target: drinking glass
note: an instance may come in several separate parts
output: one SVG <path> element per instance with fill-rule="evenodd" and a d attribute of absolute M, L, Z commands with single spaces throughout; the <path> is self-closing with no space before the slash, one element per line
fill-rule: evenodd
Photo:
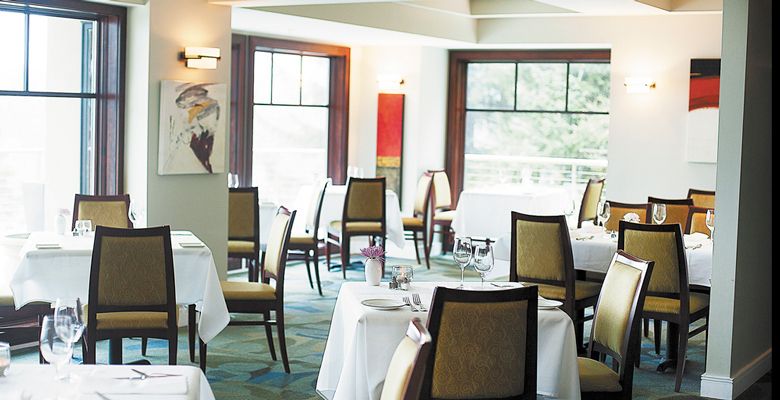
<path fill-rule="evenodd" d="M 81 220 L 77 220 L 74 225 L 73 234 L 75 236 L 81 236 L 83 229 L 83 221 Z"/>
<path fill-rule="evenodd" d="M 62 316 L 63 321 L 57 321 L 57 317 L 52 315 L 48 315 L 43 317 L 40 336 L 40 347 L 41 353 L 44 359 L 55 367 L 55 379 L 59 380 L 65 377 L 60 374 L 61 369 L 70 359 L 72 355 L 72 347 L 58 335 L 56 326 L 60 324 L 67 324 L 67 322 Z"/>
<path fill-rule="evenodd" d="M 82 223 L 83 232 L 85 232 L 81 235 L 87 235 L 91 233 L 92 231 L 92 221 L 90 220 L 83 220 Z"/>
<path fill-rule="evenodd" d="M 9 369 L 11 360 L 10 351 L 10 344 L 5 342 L 0 342 L 0 377 L 3 377 L 5 375 L 5 371 Z"/>
<path fill-rule="evenodd" d="M 601 217 L 602 223 L 606 231 L 606 225 L 608 220 L 609 220 L 611 212 L 609 202 L 603 202 L 600 209 L 599 216 Z"/>
<path fill-rule="evenodd" d="M 572 224 L 572 217 L 574 213 L 576 208 L 576 204 L 574 200 L 569 200 L 566 205 L 564 212 L 569 229 L 572 230 L 576 229 L 576 224 Z"/>
<path fill-rule="evenodd" d="M 453 257 L 455 261 L 459 266 L 461 270 L 461 279 L 460 284 L 457 288 L 464 288 L 464 272 L 466 267 L 471 260 L 472 256 L 472 243 L 470 237 L 460 237 L 455 239 L 453 250 Z"/>
<path fill-rule="evenodd" d="M 663 224 L 666 218 L 666 205 L 664 204 L 654 203 L 653 206 L 653 215 L 652 217 L 655 224 Z"/>
<path fill-rule="evenodd" d="M 81 307 L 80 299 L 61 299 L 57 298 L 55 305 L 55 309 L 54 313 L 56 333 L 64 340 L 72 345 L 76 343 L 82 336 L 85 326 L 83 319 L 83 313 Z"/>
<path fill-rule="evenodd" d="M 713 239 L 715 219 L 715 211 L 712 209 L 708 209 L 706 215 L 705 223 L 710 232 L 710 240 L 712 240 Z"/>
<path fill-rule="evenodd" d="M 484 283 L 485 275 L 493 269 L 494 263 L 494 259 L 492 246 L 488 243 L 483 244 L 485 245 L 477 245 L 475 249 L 474 260 L 475 260 L 474 265 L 475 270 L 480 274 L 481 280 L 481 288 L 484 288 Z"/>

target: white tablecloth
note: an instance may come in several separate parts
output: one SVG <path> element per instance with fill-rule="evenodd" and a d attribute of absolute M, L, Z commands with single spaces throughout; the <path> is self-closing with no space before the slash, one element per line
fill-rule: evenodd
<path fill-rule="evenodd" d="M 462 192 L 459 198 L 454 218 L 451 226 L 458 236 L 465 236 L 497 238 L 511 231 L 511 212 L 515 211 L 523 213 L 539 215 L 562 215 L 571 201 L 568 192 L 562 187 L 520 186 L 516 188 L 498 191 L 476 191 L 466 190 Z"/>
<path fill-rule="evenodd" d="M 0 398 L 11 400 L 38 400 L 59 398 L 88 399 L 102 400 L 96 391 L 113 399 L 197 400 L 214 400 L 215 398 L 204 374 L 198 368 L 191 366 L 166 366 L 76 365 L 66 367 L 74 379 L 74 383 L 54 380 L 54 367 L 50 365 L 28 364 L 14 364 L 12 359 L 12 364 L 5 377 L 0 376 Z M 133 368 L 148 374 L 160 373 L 175 374 L 180 376 L 161 378 L 151 378 L 143 380 L 114 379 L 122 377 L 138 377 Z"/>
<path fill-rule="evenodd" d="M 387 369 L 396 347 L 404 337 L 410 318 L 419 317 L 425 324 L 428 313 L 412 312 L 407 308 L 391 311 L 379 311 L 361 305 L 360 301 L 371 298 L 399 298 L 412 293 L 387 289 L 386 284 L 377 287 L 361 282 L 344 282 L 341 287 L 334 311 L 329 334 L 316 386 L 317 391 L 327 398 L 340 400 L 379 399 Z M 556 310 L 538 310 L 538 348 L 537 389 L 539 394 L 558 398 L 579 399 L 579 377 L 576 359 L 575 336 L 572 321 L 563 311 Z M 455 287 L 457 283 L 442 284 L 415 282 L 411 291 L 418 292 L 425 304 L 430 304 L 433 290 L 437 285 Z"/>
<path fill-rule="evenodd" d="M 39 301 L 54 302 L 58 298 L 81 298 L 85 303 L 88 297 L 92 250 L 94 236 L 81 237 L 63 236 L 51 233 L 38 232 L 31 234 L 22 249 L 20 255 L 21 260 L 16 269 L 9 271 L 11 275 L 10 285 L 17 309 L 31 302 Z M 188 232 L 174 232 L 171 237 L 174 260 L 174 272 L 177 303 L 182 305 L 197 304 L 201 313 L 198 328 L 200 337 L 206 342 L 214 338 L 228 323 L 230 318 L 221 288 L 211 251 L 207 246 L 182 248 L 181 242 L 200 242 L 199 238 Z M 36 243 L 58 243 L 62 247 L 58 249 L 36 249 Z"/>

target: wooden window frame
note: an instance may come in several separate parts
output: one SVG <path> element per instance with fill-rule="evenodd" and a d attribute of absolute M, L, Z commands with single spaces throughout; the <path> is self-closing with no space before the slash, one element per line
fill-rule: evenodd
<path fill-rule="evenodd" d="M 230 172 L 238 174 L 240 186 L 252 186 L 254 78 L 254 59 L 253 55 L 255 51 L 267 51 L 300 55 L 323 56 L 330 58 L 329 101 L 327 176 L 331 178 L 334 184 L 344 184 L 346 180 L 348 145 L 349 82 L 350 64 L 350 48 L 338 46 L 236 34 L 232 35 L 233 66 L 231 80 L 232 94 L 230 156 Z"/>
<path fill-rule="evenodd" d="M 540 62 L 602 62 L 610 60 L 611 50 L 470 50 L 450 50 L 449 55 L 446 136 L 445 169 L 450 179 L 453 207 L 457 204 L 464 182 L 466 106 L 467 64 L 474 62 L 520 62 L 527 61 Z"/>

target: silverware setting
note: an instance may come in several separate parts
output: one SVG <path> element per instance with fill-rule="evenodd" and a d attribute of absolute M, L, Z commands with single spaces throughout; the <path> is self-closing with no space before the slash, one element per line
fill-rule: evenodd
<path fill-rule="evenodd" d="M 417 312 L 420 311 L 416 308 L 414 306 L 411 302 L 409 297 L 408 296 L 404 296 L 402 300 L 404 301 L 406 305 L 408 305 L 413 312 Z"/>
<path fill-rule="evenodd" d="M 182 376 L 179 374 L 157 373 L 150 373 L 148 374 L 136 369 L 130 369 L 134 372 L 139 376 L 121 377 L 117 377 L 113 379 L 136 380 L 143 380 L 151 378 L 171 377 L 176 376 Z"/>
<path fill-rule="evenodd" d="M 590 235 L 588 236 L 578 237 L 574 239 L 580 241 L 589 240 L 594 238 L 594 235 Z"/>
<path fill-rule="evenodd" d="M 413 293 L 412 295 L 412 299 L 414 303 L 414 304 L 418 306 L 420 311 L 425 312 L 427 312 L 427 310 L 422 303 L 421 299 L 418 293 Z"/>
<path fill-rule="evenodd" d="M 101 399 L 106 400 L 112 400 L 112 399 L 105 395 L 101 393 L 96 391 L 95 394 L 101 398 Z"/>
<path fill-rule="evenodd" d="M 685 249 L 694 250 L 702 247 L 703 245 L 700 243 L 697 244 L 689 246 L 686 246 Z"/>
<path fill-rule="evenodd" d="M 502 288 L 511 288 L 515 286 L 513 285 L 502 285 L 491 282 L 490 283 L 491 285 L 495 287 Z"/>

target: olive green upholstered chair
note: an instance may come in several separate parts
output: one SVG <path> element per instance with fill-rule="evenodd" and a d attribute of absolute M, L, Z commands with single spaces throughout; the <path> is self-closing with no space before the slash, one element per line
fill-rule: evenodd
<path fill-rule="evenodd" d="M 345 201 L 341 220 L 332 221 L 329 225 L 327 243 L 340 248 L 341 255 L 343 279 L 346 279 L 346 269 L 350 262 L 350 241 L 351 237 L 366 236 L 373 245 L 377 239 L 381 239 L 381 246 L 385 248 L 386 236 L 386 198 L 385 194 L 386 182 L 385 177 L 373 178 L 353 178 L 349 179 Z M 329 250 L 327 256 L 328 265 L 330 265 Z"/>
<path fill-rule="evenodd" d="M 708 208 L 715 208 L 715 191 L 702 190 L 690 188 L 688 192 L 687 198 L 692 199 L 693 203 L 693 206 L 697 207 Z"/>
<path fill-rule="evenodd" d="M 434 292 L 427 327 L 431 335 L 433 342 L 422 385 L 420 399 L 472 399 L 477 398 L 536 399 L 538 300 L 538 287 L 529 287 L 490 291 L 472 291 L 437 287 Z"/>
<path fill-rule="evenodd" d="M 601 196 L 605 183 L 605 178 L 597 179 L 592 177 L 588 182 L 585 189 L 581 203 L 578 219 L 578 228 L 582 227 L 582 222 L 591 221 L 595 224 L 598 216 L 598 208 Z"/>
<path fill-rule="evenodd" d="M 607 200 L 606 203 L 610 204 L 610 216 L 605 224 L 605 228 L 607 231 L 616 232 L 618 229 L 619 221 L 623 219 L 626 214 L 631 213 L 638 214 L 640 222 L 646 221 L 647 209 L 647 203 L 639 203 L 633 204 L 616 202 L 616 201 Z"/>
<path fill-rule="evenodd" d="M 688 229 L 686 233 L 692 234 L 693 233 L 701 233 L 705 234 L 709 237 L 711 236 L 711 232 L 706 224 L 706 215 L 708 210 L 715 210 L 711 208 L 699 207 L 690 207 L 687 224 Z"/>
<path fill-rule="evenodd" d="M 654 223 L 653 218 L 653 204 L 666 204 L 666 218 L 662 224 L 679 224 L 682 232 L 686 232 L 689 208 L 693 205 L 693 199 L 664 199 L 652 197 L 648 197 L 646 221 L 648 223 Z"/>
<path fill-rule="evenodd" d="M 228 219 L 228 258 L 248 259 L 248 281 L 257 282 L 260 275 L 261 262 L 260 255 L 259 214 L 258 187 L 243 187 L 241 188 L 229 188 Z"/>
<path fill-rule="evenodd" d="M 428 248 L 430 249 L 434 234 L 439 233 L 443 238 L 443 243 L 447 243 L 451 242 L 455 234 L 451 226 L 453 220 L 456 213 L 455 207 L 453 203 L 450 182 L 447 173 L 443 170 L 428 170 L 433 176 L 432 200 L 433 204 L 433 213 L 429 230 L 429 243 Z M 446 247 L 442 246 L 442 254 Z"/>
<path fill-rule="evenodd" d="M 584 322 L 593 316 L 585 316 L 584 310 L 595 305 L 598 299 L 600 288 L 600 283 L 576 279 L 570 238 L 565 216 L 537 216 L 511 212 L 512 228 L 510 259 L 510 281 L 536 285 L 539 289 L 539 295 L 545 298 L 559 300 L 564 304 L 560 307 L 574 320 L 578 350 L 582 350 Z"/>
<path fill-rule="evenodd" d="M 397 347 L 391 360 L 380 397 L 381 400 L 415 400 L 419 399 L 421 387 L 426 365 L 430 352 L 432 339 L 428 331 L 422 324 L 419 318 L 415 318 L 410 321 L 407 333 Z"/>
<path fill-rule="evenodd" d="M 98 340 L 110 339 L 109 363 L 122 363 L 122 338 L 129 337 L 159 338 L 168 340 L 169 364 L 176 364 L 178 334 L 173 257 L 171 248 L 170 227 L 166 226 L 140 229 L 108 228 L 100 225 L 96 227 L 89 285 L 89 297 L 86 309 L 87 323 L 85 339 L 86 353 L 84 359 L 87 364 L 95 364 L 95 345 Z"/>
<path fill-rule="evenodd" d="M 406 217 L 402 218 L 403 226 L 406 239 L 412 239 L 414 243 L 416 257 L 418 264 L 421 262 L 419 251 L 418 239 L 422 239 L 425 260 L 427 268 L 430 269 L 430 249 L 428 245 L 428 236 L 429 214 L 433 174 L 425 171 L 418 181 L 415 198 L 414 208 L 412 217 Z M 417 238 L 419 233 L 421 238 Z"/>
<path fill-rule="evenodd" d="M 641 317 L 654 319 L 656 350 L 660 348 L 661 321 L 667 321 L 669 334 L 677 337 L 677 349 L 669 348 L 666 352 L 672 356 L 658 366 L 658 370 L 662 371 L 676 363 L 675 391 L 679 392 L 684 369 L 688 338 L 707 330 L 709 324 L 705 323 L 689 332 L 691 323 L 703 318 L 708 319 L 709 307 L 709 294 L 693 292 L 689 288 L 687 262 L 683 242 L 681 226 L 677 223 L 656 225 L 631 223 L 626 221 L 621 221 L 619 227 L 618 248 L 641 259 L 654 261 L 654 270 L 650 280 L 647 295 Z"/>
<path fill-rule="evenodd" d="M 639 355 L 639 340 L 640 316 L 654 262 L 641 260 L 619 250 L 613 257 L 604 281 L 591 328 L 590 339 L 587 356 L 578 358 L 581 393 L 583 399 L 631 399 L 634 361 Z M 613 359 L 613 368 L 603 363 L 607 355 Z M 612 369 L 617 365 L 617 370 Z"/>
<path fill-rule="evenodd" d="M 318 292 L 322 295 L 321 283 L 319 272 L 319 252 L 320 248 L 319 229 L 321 212 L 327 186 L 330 184 L 330 179 L 326 179 L 317 192 L 315 198 L 313 199 L 314 205 L 307 216 L 308 220 L 306 221 L 305 232 L 297 234 L 293 232 L 290 239 L 289 247 L 289 251 L 303 255 L 307 271 L 310 287 L 313 288 L 312 276 L 309 261 L 311 257 L 313 262 Z"/>
<path fill-rule="evenodd" d="M 91 220 L 93 229 L 98 225 L 102 226 L 120 228 L 133 228 L 132 222 L 129 218 L 130 198 L 128 194 L 109 196 L 97 196 L 76 194 L 74 200 L 74 209 L 71 229 L 75 229 L 75 224 L 77 220 Z"/>

